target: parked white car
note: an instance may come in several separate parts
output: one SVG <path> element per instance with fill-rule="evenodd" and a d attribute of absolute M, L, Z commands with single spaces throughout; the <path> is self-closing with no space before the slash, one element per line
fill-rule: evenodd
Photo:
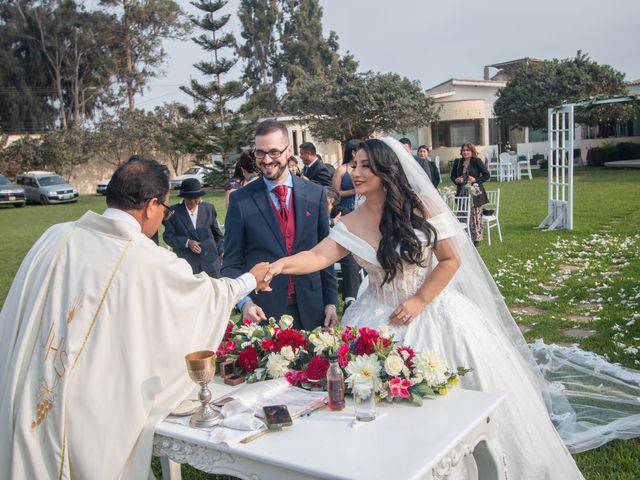
<path fill-rule="evenodd" d="M 215 169 L 213 165 L 209 164 L 210 165 L 198 166 L 193 166 L 188 169 L 183 175 L 177 176 L 170 179 L 170 184 L 171 188 L 175 189 L 179 189 L 183 181 L 189 178 L 195 178 L 200 181 L 202 185 L 205 185 L 205 174 Z"/>
<path fill-rule="evenodd" d="M 102 180 L 97 183 L 96 189 L 96 193 L 99 194 L 106 195 L 106 190 L 110 180 Z"/>

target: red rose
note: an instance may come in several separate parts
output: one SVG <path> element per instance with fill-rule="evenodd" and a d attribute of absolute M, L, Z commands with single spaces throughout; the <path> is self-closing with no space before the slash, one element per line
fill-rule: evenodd
<path fill-rule="evenodd" d="M 343 342 L 347 343 L 351 342 L 356 339 L 356 335 L 355 330 L 354 328 L 348 328 L 343 332 L 341 337 Z"/>
<path fill-rule="evenodd" d="M 237 361 L 237 365 L 242 369 L 248 373 L 253 372 L 258 366 L 258 358 L 256 350 L 253 346 L 249 346 L 243 351 L 239 355 Z"/>
<path fill-rule="evenodd" d="M 243 324 L 246 325 L 250 325 L 254 322 L 252 320 L 248 318 L 244 318 L 243 320 Z"/>
<path fill-rule="evenodd" d="M 390 346 L 391 342 L 388 338 L 379 338 L 378 342 L 380 343 L 383 348 L 386 348 Z"/>
<path fill-rule="evenodd" d="M 307 341 L 303 335 L 296 330 L 290 329 L 286 329 L 280 330 L 276 333 L 274 351 L 278 352 L 285 346 L 290 346 L 294 351 L 300 348 L 305 346 Z"/>
<path fill-rule="evenodd" d="M 412 360 L 415 355 L 414 351 L 409 347 L 404 346 L 406 347 L 401 347 L 396 350 L 402 355 L 401 356 L 404 360 L 405 356 L 401 354 L 405 351 L 408 356 L 407 355 L 405 362 L 406 365 L 410 367 L 412 366 Z"/>
<path fill-rule="evenodd" d="M 370 354 L 375 353 L 375 344 L 379 337 L 379 333 L 375 330 L 366 327 L 358 329 L 359 336 L 356 341 L 354 347 L 354 351 L 357 355 Z"/>
<path fill-rule="evenodd" d="M 295 371 L 288 371 L 285 373 L 285 377 L 289 384 L 294 385 L 298 382 L 298 373 Z"/>
<path fill-rule="evenodd" d="M 316 355 L 309 363 L 306 369 L 306 374 L 309 379 L 317 380 L 324 379 L 326 375 L 327 371 L 329 367 L 329 361 L 325 357 L 320 355 Z"/>
<path fill-rule="evenodd" d="M 339 348 L 337 352 L 339 364 L 343 367 L 346 367 L 349 361 L 348 359 L 349 347 L 347 344 L 342 344 Z"/>
<path fill-rule="evenodd" d="M 234 326 L 234 324 L 231 320 L 227 325 L 223 339 L 224 340 L 228 340 L 226 339 L 230 338 L 232 330 Z"/>
<path fill-rule="evenodd" d="M 270 339 L 263 339 L 261 343 L 261 347 L 264 351 L 269 352 L 273 352 L 274 350 L 274 344 L 275 346 L 274 340 Z"/>
<path fill-rule="evenodd" d="M 224 344 L 224 348 L 225 348 L 227 352 L 231 352 L 235 351 L 237 346 L 235 341 L 228 341 Z"/>
<path fill-rule="evenodd" d="M 226 354 L 226 350 L 223 344 L 220 344 L 216 352 L 216 354 L 217 358 L 222 359 L 224 359 Z"/>

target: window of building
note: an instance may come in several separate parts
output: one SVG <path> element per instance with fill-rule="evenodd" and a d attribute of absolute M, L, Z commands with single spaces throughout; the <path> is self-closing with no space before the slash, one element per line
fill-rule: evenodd
<path fill-rule="evenodd" d="M 482 134 L 481 119 L 474 119 L 472 120 L 461 120 L 437 122 L 431 125 L 432 132 L 433 148 L 444 147 L 456 147 L 462 145 L 463 143 L 470 142 L 477 145 L 481 144 Z"/>

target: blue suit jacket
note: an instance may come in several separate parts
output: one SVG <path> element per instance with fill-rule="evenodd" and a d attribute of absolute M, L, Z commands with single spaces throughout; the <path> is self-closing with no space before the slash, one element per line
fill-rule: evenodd
<path fill-rule="evenodd" d="M 246 185 L 231 195 L 225 223 L 225 254 L 222 270 L 223 276 L 234 278 L 249 270 L 256 264 L 263 261 L 272 262 L 288 254 L 277 222 L 276 215 L 263 180 L 259 179 Z M 329 227 L 326 195 L 323 188 L 311 182 L 292 176 L 296 232 L 292 254 L 311 249 L 329 233 Z M 337 304 L 337 283 L 333 264 L 322 271 L 293 277 L 301 323 L 304 329 L 310 330 L 322 324 L 324 320 L 324 306 L 328 304 Z M 288 276 L 284 275 L 275 278 L 271 284 L 272 292 L 251 293 L 252 300 L 263 309 L 267 317 L 274 317 L 277 321 L 287 308 L 287 296 Z"/>

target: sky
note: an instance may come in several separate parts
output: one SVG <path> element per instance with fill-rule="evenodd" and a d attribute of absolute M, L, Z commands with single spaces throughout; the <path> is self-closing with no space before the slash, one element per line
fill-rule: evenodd
<path fill-rule="evenodd" d="M 359 71 L 393 72 L 419 82 L 425 90 L 451 78 L 483 79 L 483 66 L 526 57 L 542 59 L 574 57 L 579 49 L 596 62 L 610 65 L 625 74 L 626 81 L 640 79 L 640 0 L 453 0 L 447 2 L 431 0 L 319 0 L 323 10 L 323 26 L 326 37 L 331 29 L 338 34 L 341 55 L 349 51 L 360 64 Z M 188 84 L 190 77 L 199 78 L 198 73 L 192 65 L 204 58 L 204 52 L 191 40 L 165 42 L 168 60 L 165 66 L 166 75 L 150 82 L 151 88 L 137 99 L 138 108 L 150 109 L 165 102 L 176 101 L 192 105 L 190 98 L 179 90 L 180 85 Z M 240 27 L 236 15 L 238 0 L 230 0 L 223 12 L 233 14 L 228 26 L 240 41 Z M 178 0 L 190 13 L 198 13 L 186 0 Z M 242 73 L 239 65 L 232 73 L 235 78 Z"/>

